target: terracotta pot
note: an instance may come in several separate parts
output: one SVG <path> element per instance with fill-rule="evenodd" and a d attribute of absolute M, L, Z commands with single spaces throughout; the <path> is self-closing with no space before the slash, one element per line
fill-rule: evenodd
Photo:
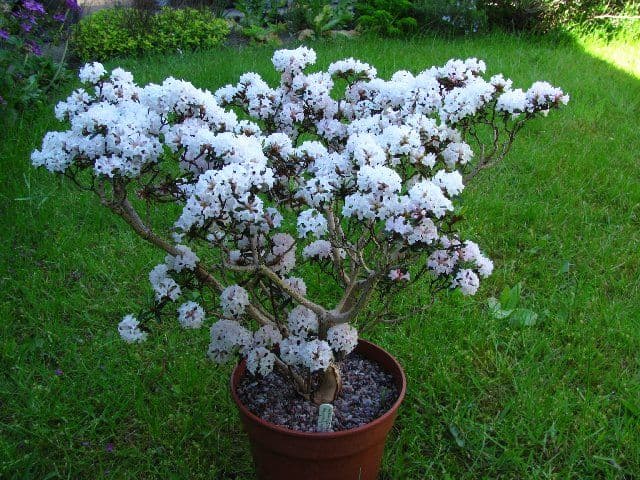
<path fill-rule="evenodd" d="M 404 398 L 406 389 L 406 379 L 401 366 L 391 355 L 381 348 L 364 340 L 359 340 L 356 352 L 377 363 L 394 377 L 399 393 L 397 400 L 385 414 L 364 426 L 339 432 L 316 433 L 300 432 L 266 422 L 252 413 L 243 405 L 236 392 L 237 386 L 245 372 L 245 362 L 240 363 L 234 370 L 231 380 L 231 394 L 240 412 L 241 420 L 250 440 L 254 462 L 259 480 L 353 480 L 373 480 L 377 478 L 387 435 L 392 427 L 399 407 Z"/>

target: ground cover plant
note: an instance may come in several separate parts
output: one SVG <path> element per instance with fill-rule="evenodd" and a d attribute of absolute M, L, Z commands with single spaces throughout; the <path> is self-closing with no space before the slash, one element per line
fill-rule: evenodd
<path fill-rule="evenodd" d="M 495 169 L 484 183 L 482 172 L 465 199 L 473 229 L 465 232 L 479 239 L 498 267 L 481 298 L 497 297 L 503 310 L 512 300 L 501 291 L 522 281 L 518 306 L 538 313 L 536 324 L 527 327 L 495 316 L 495 309 L 455 296 L 418 313 L 413 309 L 427 299 L 418 295 L 401 299 L 397 313 L 411 315 L 398 337 L 381 324 L 368 337 L 397 353 L 414 388 L 410 390 L 387 453 L 383 478 L 453 477 L 614 478 L 638 474 L 638 307 L 640 300 L 637 272 L 640 257 L 630 246 L 638 241 L 638 137 L 634 127 L 639 115 L 639 80 L 571 44 L 559 45 L 496 36 L 469 41 L 444 42 L 426 39 L 415 43 L 354 41 L 316 47 L 320 63 L 349 54 L 377 65 L 381 77 L 403 68 L 416 71 L 454 56 L 478 56 L 498 71 L 509 70 L 517 83 L 528 84 L 542 76 L 572 92 L 572 107 L 559 118 L 551 117 L 524 130 L 508 161 Z M 3 297 L 0 474 L 4 477 L 150 477 L 175 475 L 196 478 L 251 478 L 250 460 L 227 393 L 226 380 L 203 358 L 209 336 L 182 335 L 173 328 L 173 315 L 156 332 L 159 341 L 134 350 L 123 345 L 114 330 L 124 307 L 136 308 L 130 298 L 153 295 L 143 272 L 163 260 L 150 249 L 139 250 L 138 240 L 108 214 L 64 184 L 51 185 L 50 176 L 30 171 L 28 156 L 44 133 L 56 126 L 48 106 L 4 133 L 1 153 L 6 169 L 2 179 L 4 233 L 2 263 Z M 269 76 L 269 48 L 238 50 L 227 49 L 166 59 L 122 62 L 141 82 L 158 81 L 169 75 L 191 79 L 197 86 L 212 88 L 231 82 L 249 68 Z"/>

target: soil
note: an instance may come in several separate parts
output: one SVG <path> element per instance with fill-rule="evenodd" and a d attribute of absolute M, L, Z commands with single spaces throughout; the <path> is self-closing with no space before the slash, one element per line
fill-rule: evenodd
<path fill-rule="evenodd" d="M 351 354 L 339 364 L 343 385 L 339 396 L 333 403 L 334 411 L 332 431 L 340 431 L 358 427 L 371 422 L 385 413 L 393 405 L 399 393 L 392 376 L 386 372 L 377 364 L 357 354 Z M 268 422 L 294 430 L 305 432 L 317 432 L 318 406 L 306 400 L 297 394 L 290 381 L 275 371 L 264 378 L 254 377 L 248 374 L 243 377 L 238 386 L 238 395 L 245 406 L 257 416 Z"/>

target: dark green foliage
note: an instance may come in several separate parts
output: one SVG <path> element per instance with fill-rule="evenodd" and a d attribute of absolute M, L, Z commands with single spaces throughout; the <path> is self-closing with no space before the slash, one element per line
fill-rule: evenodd
<path fill-rule="evenodd" d="M 38 56 L 27 54 L 18 54 L 10 49 L 0 48 L 0 112 L 3 112 L 3 120 L 13 119 L 16 112 L 21 111 L 44 99 L 51 90 L 68 78 L 66 70 L 47 56 Z"/>
<path fill-rule="evenodd" d="M 357 19 L 356 22 L 359 29 L 364 32 L 369 33 L 374 33 L 385 36 L 395 37 L 414 32 L 417 30 L 418 24 L 415 18 L 411 17 L 412 3 L 408 0 L 363 0 L 356 4 Z"/>
<path fill-rule="evenodd" d="M 74 40 L 74 47 L 79 57 L 84 61 L 106 59 L 125 56 L 134 56 L 152 53 L 174 52 L 203 49 L 209 49 L 221 43 L 230 31 L 226 21 L 215 17 L 213 13 L 207 11 L 188 8 L 182 9 L 164 8 L 157 13 L 145 15 L 128 8 L 116 8 L 99 11 L 80 22 Z"/>
<path fill-rule="evenodd" d="M 286 2 L 282 0 L 238 0 L 235 4 L 235 8 L 241 12 L 244 16 L 241 23 L 244 27 L 256 25 L 266 27 L 267 25 L 281 23 L 283 19 L 280 13 L 286 6 Z"/>
<path fill-rule="evenodd" d="M 287 13 L 287 20 L 292 31 L 295 32 L 307 29 L 312 30 L 316 36 L 322 35 L 332 31 L 348 28 L 354 17 L 352 0 L 341 0 L 336 4 L 323 0 L 302 0 L 293 2 L 291 9 Z"/>
<path fill-rule="evenodd" d="M 222 16 L 226 8 L 233 6 L 233 2 L 226 0 L 170 0 L 169 3 L 173 8 L 185 8 L 187 7 L 199 9 L 208 9 L 218 16 Z"/>
<path fill-rule="evenodd" d="M 413 3 L 415 16 L 422 28 L 429 30 L 437 30 L 448 31 L 454 33 L 471 33 L 481 31 L 485 29 L 487 25 L 487 15 L 484 9 L 478 7 L 478 0 L 415 0 Z"/>
<path fill-rule="evenodd" d="M 282 13 L 286 6 L 285 0 L 240 0 L 235 3 L 235 8 L 243 14 L 240 24 L 240 30 L 244 36 L 248 37 L 252 43 L 263 43 L 276 46 L 281 44 L 280 36 L 286 29 Z"/>
<path fill-rule="evenodd" d="M 427 29 L 444 30 L 460 33 L 470 33 L 495 28 L 511 31 L 529 31 L 537 33 L 544 33 L 561 28 L 596 28 L 611 32 L 631 26 L 630 20 L 608 18 L 603 16 L 612 15 L 631 16 L 640 14 L 640 1 L 627 2 L 620 0 L 607 1 L 603 0 L 572 0 L 568 1 L 550 0 L 414 0 L 413 4 L 415 16 L 421 26 Z"/>

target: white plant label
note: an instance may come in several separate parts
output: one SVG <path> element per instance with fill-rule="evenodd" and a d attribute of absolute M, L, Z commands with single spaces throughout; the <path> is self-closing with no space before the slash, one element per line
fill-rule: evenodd
<path fill-rule="evenodd" d="M 325 403 L 319 406 L 319 413 L 317 427 L 318 431 L 323 432 L 327 432 L 332 430 L 333 409 L 333 405 Z"/>

